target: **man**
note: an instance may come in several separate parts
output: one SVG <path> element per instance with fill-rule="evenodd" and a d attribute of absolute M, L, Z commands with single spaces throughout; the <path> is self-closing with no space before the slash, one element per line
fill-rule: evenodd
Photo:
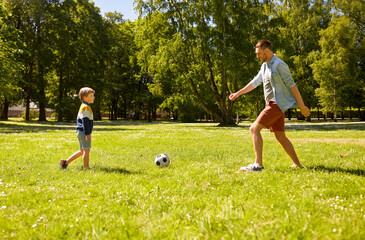
<path fill-rule="evenodd" d="M 270 41 L 266 40 L 261 40 L 255 47 L 256 55 L 263 63 L 259 72 L 250 83 L 236 93 L 232 93 L 229 98 L 232 102 L 241 95 L 250 92 L 262 83 L 263 84 L 266 106 L 264 110 L 260 114 L 250 128 L 251 134 L 253 140 L 255 155 L 255 163 L 241 168 L 240 171 L 260 171 L 264 169 L 262 161 L 263 140 L 260 132 L 265 126 L 275 133 L 276 138 L 290 157 L 293 162 L 292 167 L 302 167 L 293 146 L 285 134 L 285 111 L 290 108 L 299 106 L 301 113 L 306 117 L 310 115 L 310 111 L 304 104 L 300 93 L 294 81 L 287 65 L 272 52 L 272 47 Z"/>

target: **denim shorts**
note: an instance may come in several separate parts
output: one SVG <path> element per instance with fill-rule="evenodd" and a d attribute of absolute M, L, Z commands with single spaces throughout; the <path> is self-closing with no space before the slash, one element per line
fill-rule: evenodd
<path fill-rule="evenodd" d="M 82 149 L 90 149 L 91 147 L 91 139 L 90 137 L 90 141 L 86 141 L 85 137 L 86 137 L 85 133 L 82 131 L 77 131 L 76 133 L 79 143 L 79 148 Z"/>

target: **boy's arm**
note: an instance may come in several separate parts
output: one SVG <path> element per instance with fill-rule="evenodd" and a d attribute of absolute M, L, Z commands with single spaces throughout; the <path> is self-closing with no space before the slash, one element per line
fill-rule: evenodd
<path fill-rule="evenodd" d="M 302 116 L 308 117 L 310 115 L 310 111 L 308 107 L 306 107 L 303 101 L 300 93 L 296 85 L 294 85 L 294 86 L 290 88 L 293 94 L 299 105 L 301 113 L 304 115 Z"/>
<path fill-rule="evenodd" d="M 82 120 L 84 128 L 85 138 L 86 141 L 90 141 L 91 137 L 91 133 L 90 128 L 89 119 L 88 117 L 84 117 Z"/>
<path fill-rule="evenodd" d="M 232 93 L 229 97 L 230 100 L 233 101 L 239 97 L 240 95 L 245 94 L 251 91 L 255 88 L 252 84 L 251 82 L 249 83 L 243 88 L 237 92 L 236 93 Z"/>
<path fill-rule="evenodd" d="M 87 117 L 83 117 L 82 119 L 83 127 L 85 135 L 90 135 L 91 133 L 90 129 L 89 118 Z"/>

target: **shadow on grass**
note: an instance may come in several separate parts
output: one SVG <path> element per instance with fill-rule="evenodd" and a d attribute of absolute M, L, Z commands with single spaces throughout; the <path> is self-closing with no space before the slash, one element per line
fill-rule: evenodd
<path fill-rule="evenodd" d="M 286 127 L 287 130 L 306 130 L 325 131 L 346 130 L 365 130 L 365 122 L 351 122 L 335 123 L 327 122 L 323 123 L 313 123 L 293 124 L 287 123 L 285 127 Z"/>
<path fill-rule="evenodd" d="M 335 172 L 350 174 L 359 176 L 364 177 L 365 175 L 365 170 L 359 169 L 346 169 L 339 167 L 326 167 L 322 165 L 318 166 L 314 166 L 306 167 L 307 169 L 315 171 L 328 172 L 330 173 Z"/>
<path fill-rule="evenodd" d="M 72 130 L 76 131 L 76 122 L 69 123 L 59 122 L 17 122 L 5 121 L 0 123 L 0 133 L 19 133 L 26 132 L 24 133 L 41 132 L 59 130 Z M 116 123 L 112 122 L 95 122 L 93 131 L 139 131 L 144 129 L 133 129 L 117 127 L 118 126 L 129 125 L 133 124 L 124 124 L 120 122 Z"/>
<path fill-rule="evenodd" d="M 336 122 L 338 123 L 330 122 L 310 122 L 312 123 L 294 121 L 296 122 L 286 121 L 285 125 L 285 129 L 289 131 L 325 131 L 348 130 L 355 130 L 361 131 L 365 130 L 365 122 Z M 201 128 L 212 130 L 217 130 L 234 128 L 249 129 L 252 124 L 251 122 L 244 122 L 239 125 L 221 126 L 215 125 L 217 126 L 201 126 Z M 195 125 L 191 125 L 191 129 L 197 126 Z M 187 128 L 190 126 L 186 126 Z"/>
<path fill-rule="evenodd" d="M 108 173 L 115 173 L 127 175 L 130 174 L 141 174 L 141 172 L 137 171 L 138 172 L 134 172 L 130 171 L 123 168 L 117 167 L 96 167 L 95 170 L 98 171 L 102 171 Z"/>
<path fill-rule="evenodd" d="M 67 123 L 63 122 L 44 122 L 32 121 L 28 122 L 20 121 L 2 121 L 0 124 L 0 133 L 10 133 L 33 132 L 40 132 L 56 130 L 76 130 L 76 122 L 71 122 Z M 365 122 L 347 122 L 349 121 L 341 122 L 310 122 L 312 123 L 293 121 L 287 121 L 285 126 L 287 131 L 303 131 L 301 130 L 310 131 L 310 130 L 319 131 L 353 130 L 365 130 Z M 96 121 L 94 124 L 95 127 L 93 131 L 139 131 L 144 129 L 140 128 L 136 129 L 132 129 L 124 126 L 162 125 L 161 126 L 165 125 L 176 124 L 176 122 L 157 122 L 123 121 Z M 197 127 L 209 130 L 218 130 L 234 128 L 249 129 L 252 123 L 248 121 L 240 123 L 240 125 L 218 127 L 218 122 L 216 126 L 208 125 L 204 125 L 205 121 L 200 125 L 199 123 L 185 124 L 183 128 L 197 128 Z"/>
<path fill-rule="evenodd" d="M 31 132 L 36 132 L 52 130 L 74 130 L 76 124 L 66 123 L 60 123 L 38 122 L 1 122 L 0 125 L 0 133 L 10 133 Z"/>

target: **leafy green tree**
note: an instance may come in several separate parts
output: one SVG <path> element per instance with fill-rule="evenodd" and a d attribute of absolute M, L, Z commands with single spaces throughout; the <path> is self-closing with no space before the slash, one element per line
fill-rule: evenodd
<path fill-rule="evenodd" d="M 28 122 L 30 120 L 29 115 L 30 111 L 29 107 L 30 101 L 37 102 L 39 107 L 39 121 L 46 121 L 46 113 L 45 109 L 47 104 L 46 91 L 47 85 L 46 76 L 51 69 L 52 55 L 52 51 L 50 43 L 50 28 L 52 25 L 53 16 L 51 14 L 50 9 L 56 1 L 36 0 L 18 0 L 14 1 L 4 1 L 4 5 L 8 10 L 10 16 L 8 19 L 8 24 L 19 30 L 19 40 L 24 44 L 20 47 L 21 51 L 17 56 L 17 61 L 23 64 L 22 77 L 20 85 L 25 93 L 26 107 L 26 114 L 25 118 Z"/>
<path fill-rule="evenodd" d="M 359 74 L 359 70 L 353 58 L 356 54 L 356 41 L 357 39 L 355 27 L 347 16 L 343 15 L 337 16 L 335 15 L 328 28 L 320 32 L 321 38 L 319 42 L 321 47 L 321 52 L 314 52 L 313 55 L 317 58 L 312 65 L 314 77 L 320 86 L 316 91 L 316 94 L 319 98 L 321 104 L 325 111 L 333 112 L 335 121 L 336 121 L 337 117 L 338 108 L 345 99 L 346 95 L 344 90 L 352 87 Z"/>
<path fill-rule="evenodd" d="M 361 115 L 361 111 L 360 109 L 365 107 L 365 41 L 364 37 L 365 33 L 365 5 L 364 1 L 360 0 L 348 0 L 344 1 L 340 0 L 333 0 L 334 9 L 336 9 L 339 15 L 343 15 L 347 16 L 350 20 L 354 28 L 354 34 L 356 38 L 355 49 L 351 58 L 352 62 L 356 65 L 355 69 L 354 76 L 359 73 L 355 79 L 354 77 L 354 84 L 346 88 L 345 91 L 347 95 L 345 98 L 347 106 L 352 107 L 357 107 L 359 112 L 359 116 L 365 121 L 365 114 Z"/>
<path fill-rule="evenodd" d="M 31 17 L 34 23 L 34 43 L 32 52 L 33 52 L 35 64 L 34 75 L 34 79 L 32 84 L 34 90 L 32 96 L 32 100 L 38 102 L 39 112 L 39 121 L 46 121 L 46 107 L 47 103 L 46 94 L 46 81 L 45 77 L 50 69 L 51 66 L 49 64 L 52 60 L 52 50 L 49 44 L 50 37 L 49 32 L 51 22 L 48 20 L 53 19 L 48 10 L 52 3 L 45 0 L 38 0 L 33 2 L 32 3 L 32 8 Z"/>
<path fill-rule="evenodd" d="M 189 86 L 189 90 L 182 94 L 192 94 L 204 111 L 213 116 L 223 125 L 229 125 L 234 124 L 233 117 L 233 103 L 229 101 L 228 96 L 238 86 L 248 82 L 253 75 L 250 62 L 254 57 L 253 45 L 258 41 L 257 37 L 261 29 L 260 21 L 266 19 L 261 12 L 263 4 L 257 1 L 220 1 L 216 0 L 206 1 L 200 0 L 188 1 L 143 1 L 139 0 L 137 7 L 144 18 L 139 24 L 139 39 L 141 49 L 139 56 L 139 62 L 146 71 L 153 75 L 156 83 L 161 84 L 171 81 L 182 91 L 186 88 L 178 86 Z"/>
<path fill-rule="evenodd" d="M 297 83 L 301 92 L 304 101 L 309 108 L 318 106 L 317 98 L 314 98 L 315 90 L 319 84 L 314 80 L 312 70 L 310 67 L 311 61 L 310 53 L 313 51 L 318 51 L 320 48 L 319 42 L 320 36 L 319 34 L 321 30 L 326 29 L 331 17 L 330 12 L 332 7 L 323 0 L 308 1 L 298 0 L 286 0 L 281 4 L 277 4 L 274 12 L 274 16 L 269 27 L 277 36 L 272 36 L 278 45 L 280 57 L 289 64 L 293 77 Z M 306 120 L 310 122 L 310 115 Z"/>
<path fill-rule="evenodd" d="M 21 75 L 22 64 L 18 62 L 16 56 L 19 52 L 19 46 L 21 46 L 21 43 L 18 39 L 18 31 L 7 23 L 8 14 L 6 10 L 0 1 L 0 120 L 8 120 L 8 107 L 13 103 L 19 100 L 20 91 L 19 82 Z"/>
<path fill-rule="evenodd" d="M 106 19 L 108 23 L 108 33 L 110 44 L 110 48 L 108 52 L 108 57 L 105 64 L 106 66 L 104 79 L 104 83 L 106 87 L 104 93 L 104 98 L 109 108 L 111 120 L 116 120 L 121 112 L 125 120 L 128 116 L 128 110 L 132 108 L 133 104 L 132 104 L 137 92 L 139 75 L 139 67 L 136 61 L 136 46 L 134 40 L 134 23 L 123 20 L 121 13 L 106 13 Z"/>
<path fill-rule="evenodd" d="M 53 61 L 51 62 L 53 71 L 53 73 L 47 77 L 49 88 L 48 94 L 50 98 L 50 105 L 55 108 L 57 115 L 57 120 L 61 121 L 65 118 L 66 114 L 71 121 L 71 114 L 67 113 L 69 106 L 65 103 L 77 93 L 74 89 L 73 82 L 76 75 L 76 69 L 72 66 L 76 66 L 76 61 L 77 46 L 76 42 L 78 33 L 77 25 L 74 20 L 77 3 L 73 1 L 59 1 L 54 4 L 50 10 L 53 17 L 53 22 L 51 30 L 52 34 L 51 41 L 53 52 Z"/>
<path fill-rule="evenodd" d="M 96 96 L 102 96 L 103 86 L 102 82 L 105 66 L 104 64 L 108 47 L 106 27 L 106 23 L 100 14 L 100 10 L 87 0 L 68 0 L 64 1 L 58 1 L 52 5 L 53 27 L 50 31 L 53 33 L 51 40 L 54 57 L 52 64 L 53 74 L 48 77 L 50 88 L 49 94 L 52 105 L 57 109 L 58 121 L 62 121 L 66 116 L 66 120 L 73 120 L 77 109 L 68 103 L 73 102 L 76 94 L 81 87 L 88 86 L 97 90 Z M 100 108 L 100 101 L 95 101 L 94 108 L 96 120 L 101 119 Z"/>
<path fill-rule="evenodd" d="M 6 0 L 2 2 L 9 14 L 8 20 L 8 24 L 12 27 L 17 29 L 19 33 L 19 38 L 22 43 L 21 50 L 17 57 L 18 57 L 17 61 L 22 63 L 25 66 L 22 70 L 22 79 L 20 83 L 25 93 L 26 111 L 26 115 L 25 119 L 29 122 L 30 103 L 33 93 L 36 87 L 34 83 L 36 79 L 37 72 L 37 68 L 36 47 L 36 42 L 37 26 L 36 22 L 39 18 L 38 13 L 42 11 L 39 11 L 40 1 L 32 0 L 18 0 L 14 1 Z"/>

